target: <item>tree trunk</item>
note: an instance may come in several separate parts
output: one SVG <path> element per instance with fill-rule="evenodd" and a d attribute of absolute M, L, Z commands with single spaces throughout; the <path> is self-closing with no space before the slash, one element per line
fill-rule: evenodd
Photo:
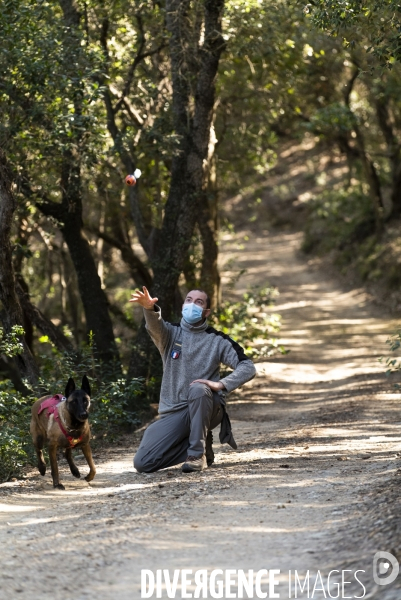
<path fill-rule="evenodd" d="M 97 357 L 104 362 L 114 364 L 117 374 L 121 372 L 118 350 L 115 341 L 111 319 L 108 310 L 108 304 L 88 241 L 82 236 L 82 204 L 80 167 L 76 159 L 68 149 L 64 154 L 61 179 L 62 203 L 45 202 L 39 203 L 39 209 L 46 215 L 56 218 L 66 243 L 77 275 L 78 287 L 85 313 L 87 333 L 93 331 Z"/>
<path fill-rule="evenodd" d="M 350 99 L 354 84 L 361 72 L 357 59 L 354 55 L 352 58 L 355 68 L 348 83 L 345 85 L 344 101 L 351 115 L 353 128 L 356 135 L 356 144 L 357 154 L 362 163 L 362 167 L 369 190 L 369 194 L 372 204 L 372 208 L 375 220 L 375 233 L 380 236 L 383 231 L 384 216 L 383 212 L 383 203 L 381 185 L 379 177 L 373 162 L 366 151 L 365 141 L 362 133 L 359 127 L 357 118 L 351 108 Z M 351 154 L 346 153 L 349 160 Z M 348 141 L 345 146 L 349 148 Z"/>
<path fill-rule="evenodd" d="M 16 391 L 20 392 L 22 395 L 26 396 L 31 393 L 30 389 L 25 385 L 21 377 L 21 374 L 17 366 L 17 361 L 16 363 L 15 357 L 5 357 L 0 357 L 0 374 L 3 378 L 10 379 Z"/>
<path fill-rule="evenodd" d="M 173 114 L 175 130 L 181 140 L 180 152 L 172 160 L 171 184 L 161 231 L 159 248 L 152 260 L 154 275 L 154 293 L 158 296 L 168 315 L 170 309 L 174 304 L 175 289 L 184 266 L 198 211 L 202 209 L 205 199 L 205 182 L 204 163 L 208 156 L 208 152 L 215 94 L 215 80 L 220 56 L 225 46 L 221 31 L 221 24 L 224 0 L 213 1 L 209 0 L 204 1 L 204 42 L 198 51 L 198 56 L 186 58 L 185 51 L 189 52 L 186 46 L 185 31 L 187 15 L 190 5 L 190 1 L 168 0 L 166 4 L 166 13 L 167 27 L 170 33 L 170 53 L 173 89 Z M 193 117 L 190 112 L 190 82 L 196 80 L 194 94 L 194 106 Z M 196 63 L 196 72 L 189 67 Z"/>
<path fill-rule="evenodd" d="M 359 152 L 363 170 L 365 174 L 366 181 L 369 189 L 369 195 L 371 199 L 373 212 L 375 219 L 375 231 L 379 236 L 383 233 L 384 215 L 384 210 L 380 180 L 373 162 L 366 151 L 363 135 L 355 121 L 354 128 L 356 135 L 356 142 Z"/>
<path fill-rule="evenodd" d="M 207 172 L 208 185 L 205 193 L 201 212 L 198 216 L 197 222 L 202 237 L 203 253 L 201 270 L 200 285 L 201 289 L 206 290 L 210 298 L 212 307 L 216 308 L 219 306 L 221 299 L 220 275 L 218 267 L 218 236 L 219 226 L 218 203 L 218 192 L 216 182 L 216 170 L 215 151 L 217 140 L 215 133 L 214 127 L 212 124 L 208 151 Z"/>
<path fill-rule="evenodd" d="M 82 310 L 75 269 L 64 240 L 60 249 L 61 260 L 60 265 L 62 292 L 63 296 L 62 300 L 64 308 L 62 313 L 66 313 L 68 307 L 69 316 L 72 324 L 72 331 L 76 346 L 79 346 L 85 338 L 85 332 L 83 327 Z M 68 324 L 66 314 L 63 314 L 64 324 Z"/>
<path fill-rule="evenodd" d="M 392 189 L 391 194 L 392 208 L 390 218 L 401 218 L 401 151 L 398 149 L 397 156 L 393 159 L 394 164 L 392 166 Z"/>
<path fill-rule="evenodd" d="M 180 137 L 180 150 L 173 156 L 170 189 L 165 208 L 165 214 L 157 245 L 153 254 L 150 258 L 154 276 L 152 294 L 158 297 L 165 318 L 172 318 L 175 305 L 177 285 L 185 264 L 198 212 L 202 209 L 205 198 L 205 181 L 204 164 L 207 158 L 215 94 L 215 79 L 221 54 L 226 45 L 222 36 L 222 16 L 225 0 L 205 0 L 203 4 L 204 8 L 204 40 L 201 47 L 199 38 L 188 45 L 188 15 L 191 5 L 190 0 L 166 0 L 166 18 L 167 28 L 170 34 L 170 55 L 173 91 L 172 107 L 175 133 Z M 136 348 L 132 354 L 129 371 L 131 376 L 140 374 L 139 367 L 143 362 Z M 138 335 L 137 344 L 145 344 L 143 325 Z M 190 48 L 197 48 L 196 56 L 192 54 Z M 194 81 L 193 97 L 191 101 L 191 85 Z"/>
<path fill-rule="evenodd" d="M 392 181 L 391 200 L 392 204 L 389 218 L 397 218 L 401 217 L 401 147 L 395 134 L 391 121 L 388 108 L 388 95 L 387 97 L 384 90 L 379 88 L 380 94 L 375 93 L 374 102 L 379 125 L 386 141 L 391 167 Z"/>
<path fill-rule="evenodd" d="M 79 291 L 85 313 L 87 333 L 93 332 L 97 355 L 103 362 L 115 364 L 117 372 L 121 370 L 118 350 L 115 341 L 112 323 L 109 313 L 107 297 L 101 286 L 101 282 L 89 244 L 83 235 L 75 220 L 66 219 L 62 232 L 67 245 L 76 271 Z"/>
<path fill-rule="evenodd" d="M 14 273 L 12 262 L 12 250 L 10 238 L 14 212 L 16 207 L 16 203 L 11 190 L 10 179 L 5 157 L 0 149 L 0 300 L 3 306 L 3 323 L 5 332 L 10 333 L 14 325 L 23 326 L 23 313 L 16 293 Z M 23 352 L 15 358 L 22 377 L 27 379 L 32 385 L 37 382 L 39 374 L 37 366 L 23 335 L 21 341 L 23 345 Z"/>
<path fill-rule="evenodd" d="M 218 308 L 220 301 L 220 276 L 218 268 L 218 237 L 217 212 L 214 208 L 210 206 L 210 194 L 205 194 L 205 200 L 197 220 L 198 225 L 202 238 L 203 252 L 200 282 L 200 287 L 206 291 L 210 298 L 212 308 Z"/>

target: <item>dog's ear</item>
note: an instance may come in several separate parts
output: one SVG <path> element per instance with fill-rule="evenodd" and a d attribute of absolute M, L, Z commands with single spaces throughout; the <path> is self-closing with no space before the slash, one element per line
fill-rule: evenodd
<path fill-rule="evenodd" d="M 76 388 L 74 380 L 71 377 L 68 381 L 68 382 L 65 389 L 65 397 L 68 398 Z"/>
<path fill-rule="evenodd" d="M 84 375 L 82 381 L 81 389 L 90 397 L 91 395 L 91 390 L 90 386 L 89 381 L 86 375 Z"/>

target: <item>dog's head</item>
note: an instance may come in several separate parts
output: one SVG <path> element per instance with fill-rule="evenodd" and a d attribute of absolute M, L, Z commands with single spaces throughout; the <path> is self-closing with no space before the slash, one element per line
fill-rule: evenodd
<path fill-rule="evenodd" d="M 72 378 L 69 379 L 65 390 L 66 404 L 67 409 L 72 416 L 78 421 L 83 422 L 88 419 L 88 413 L 90 405 L 90 397 L 91 391 L 89 382 L 85 374 L 82 380 L 81 389 L 76 389 L 75 383 Z"/>

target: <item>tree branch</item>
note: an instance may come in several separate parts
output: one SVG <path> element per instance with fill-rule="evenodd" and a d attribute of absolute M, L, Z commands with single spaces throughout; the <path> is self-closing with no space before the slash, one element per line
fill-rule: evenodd
<path fill-rule="evenodd" d="M 64 207 L 62 203 L 60 203 L 51 201 L 47 195 L 42 190 L 33 190 L 29 182 L 28 176 L 24 173 L 18 181 L 18 187 L 25 197 L 31 200 L 34 200 L 36 205 L 43 215 L 53 218 L 59 221 L 63 221 Z"/>
<path fill-rule="evenodd" d="M 131 319 L 127 318 L 127 317 L 124 313 L 117 305 L 113 304 L 109 301 L 109 311 L 127 327 L 132 330 L 137 331 L 138 328 L 135 322 Z"/>
<path fill-rule="evenodd" d="M 136 67 L 146 58 L 157 54 L 168 45 L 164 43 L 154 50 L 146 52 L 140 55 L 136 56 L 132 64 L 129 72 L 127 78 L 122 94 L 120 98 L 113 109 L 114 113 L 117 113 L 120 108 L 126 97 L 129 93 Z"/>
<path fill-rule="evenodd" d="M 91 226 L 86 226 L 87 231 L 94 234 L 101 239 L 102 239 L 111 246 L 118 249 L 121 253 L 122 259 L 129 268 L 131 277 L 137 286 L 142 286 L 151 287 L 152 283 L 152 278 L 147 268 L 146 267 L 132 249 L 130 243 L 121 238 L 121 240 L 105 232 L 100 231 L 98 228 Z"/>
<path fill-rule="evenodd" d="M 350 79 L 347 84 L 345 84 L 346 90 L 345 88 L 344 97 L 345 104 L 349 107 L 350 105 L 350 96 L 353 89 L 354 84 L 360 73 L 360 68 L 356 61 L 354 60 L 353 59 L 353 63 L 356 68 L 355 69 Z"/>
<path fill-rule="evenodd" d="M 143 26 L 143 22 L 141 16 L 137 13 L 136 18 L 140 34 L 140 41 L 138 51 L 128 71 L 127 78 L 122 93 L 113 110 L 114 114 L 115 114 L 119 111 L 126 96 L 129 94 L 131 86 L 137 66 L 146 58 L 159 53 L 167 44 L 163 42 L 160 46 L 155 49 L 144 52 L 143 51 L 146 44 L 146 38 Z"/>
<path fill-rule="evenodd" d="M 75 349 L 67 337 L 35 306 L 31 302 L 29 294 L 28 287 L 21 274 L 18 274 L 16 278 L 16 291 L 22 308 L 32 323 L 34 325 L 40 330 L 42 334 L 47 335 L 50 339 L 60 351 L 70 352 Z"/>

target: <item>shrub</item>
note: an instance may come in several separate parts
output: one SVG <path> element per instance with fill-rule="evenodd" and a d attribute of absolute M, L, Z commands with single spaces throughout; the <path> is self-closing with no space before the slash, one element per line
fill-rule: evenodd
<path fill-rule="evenodd" d="M 303 247 L 304 252 L 316 252 L 324 254 L 334 249 L 342 250 L 342 259 L 345 263 L 351 261 L 354 255 L 352 251 L 348 254 L 347 249 L 351 247 L 353 243 L 363 241 L 374 232 L 374 216 L 372 212 L 370 199 L 365 195 L 359 186 L 335 190 L 327 190 L 310 202 L 310 208 L 304 235 Z"/>
<path fill-rule="evenodd" d="M 24 334 L 23 328 L 19 326 L 13 326 L 10 333 L 5 333 L 3 328 L 0 325 L 0 354 L 3 354 L 9 357 L 15 356 L 23 350 L 22 344 L 20 340 L 20 336 Z"/>
<path fill-rule="evenodd" d="M 23 466 L 32 461 L 34 454 L 29 431 L 30 413 L 31 399 L 24 398 L 22 395 L 14 390 L 10 381 L 4 381 L 0 383 L 0 481 L 6 481 L 14 474 L 18 473 Z"/>
<path fill-rule="evenodd" d="M 384 363 L 386 367 L 386 375 L 388 376 L 397 374 L 401 374 L 401 360 L 400 356 L 401 342 L 401 329 L 400 329 L 387 339 L 386 343 L 389 347 L 390 351 L 393 353 L 392 356 L 386 357 L 380 357 L 380 362 Z M 401 385 L 399 383 L 395 383 L 395 387 L 398 389 L 401 389 Z"/>
<path fill-rule="evenodd" d="M 277 333 L 280 328 L 280 316 L 275 313 L 271 313 L 270 309 L 274 302 L 274 298 L 278 295 L 278 289 L 268 286 L 244 293 L 241 301 L 235 302 L 225 301 L 210 318 L 211 323 L 219 330 L 228 335 L 242 346 L 250 358 L 271 356 L 277 352 L 284 354 L 288 351 L 278 344 L 277 338 L 272 335 Z"/>

